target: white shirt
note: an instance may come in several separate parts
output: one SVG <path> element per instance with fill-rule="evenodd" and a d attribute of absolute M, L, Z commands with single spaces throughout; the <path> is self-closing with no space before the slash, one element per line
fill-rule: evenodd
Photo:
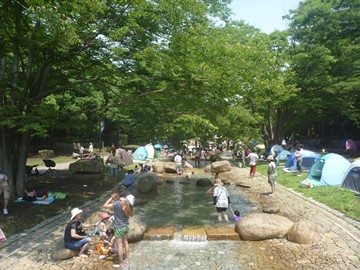
<path fill-rule="evenodd" d="M 182 160 L 182 157 L 180 155 L 176 155 L 174 159 L 175 163 L 177 164 L 181 164 Z"/>
<path fill-rule="evenodd" d="M 229 207 L 228 206 L 228 193 L 227 189 L 223 186 L 216 186 L 214 190 L 214 196 L 218 197 L 217 198 L 216 207 L 225 208 Z"/>
<path fill-rule="evenodd" d="M 248 155 L 249 161 L 249 165 L 256 165 L 257 158 L 258 159 L 259 159 L 258 155 L 255 153 L 251 153 Z"/>

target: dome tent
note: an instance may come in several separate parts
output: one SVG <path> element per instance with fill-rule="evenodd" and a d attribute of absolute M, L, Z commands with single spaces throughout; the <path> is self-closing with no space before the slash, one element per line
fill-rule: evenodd
<path fill-rule="evenodd" d="M 147 151 L 145 147 L 141 146 L 142 147 L 137 148 L 133 154 L 133 159 L 136 160 L 142 161 L 146 159 L 148 155 Z"/>
<path fill-rule="evenodd" d="M 360 193 L 360 160 L 356 160 L 350 164 L 348 169 L 346 172 L 342 181 L 342 187 L 348 188 L 349 189 L 355 192 Z"/>
<path fill-rule="evenodd" d="M 350 163 L 349 161 L 340 155 L 334 153 L 330 153 L 323 156 L 318 160 L 314 164 L 311 168 L 307 177 L 301 184 L 310 184 L 313 186 L 341 186 L 342 184 L 343 178 L 345 174 L 349 167 Z"/>
<path fill-rule="evenodd" d="M 147 157 L 148 159 L 152 159 L 154 158 L 155 150 L 153 145 L 152 144 L 148 144 L 144 146 L 146 147 L 145 148 L 147 152 Z"/>

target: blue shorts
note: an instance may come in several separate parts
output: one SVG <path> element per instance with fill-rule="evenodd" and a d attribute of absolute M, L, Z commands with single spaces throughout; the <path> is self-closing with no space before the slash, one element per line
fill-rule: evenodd
<path fill-rule="evenodd" d="M 109 171 L 110 176 L 115 176 L 116 178 L 118 170 L 117 168 L 111 168 L 110 166 Z"/>
<path fill-rule="evenodd" d="M 90 242 L 91 238 L 89 237 L 85 238 L 82 239 L 76 240 L 69 242 L 65 242 L 65 247 L 71 250 L 79 250 L 86 244 Z"/>

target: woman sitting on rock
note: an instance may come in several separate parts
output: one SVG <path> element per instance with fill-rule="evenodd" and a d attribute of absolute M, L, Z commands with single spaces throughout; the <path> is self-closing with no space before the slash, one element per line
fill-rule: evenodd
<path fill-rule="evenodd" d="M 80 220 L 83 212 L 80 208 L 74 208 L 71 212 L 71 218 L 65 229 L 64 237 L 64 241 L 65 247 L 71 250 L 79 250 L 78 256 L 83 257 L 87 257 L 89 256 L 83 253 L 89 251 L 89 245 L 92 239 L 88 235 L 82 232 L 83 229 L 89 228 L 93 225 L 86 224 L 82 224 Z"/>

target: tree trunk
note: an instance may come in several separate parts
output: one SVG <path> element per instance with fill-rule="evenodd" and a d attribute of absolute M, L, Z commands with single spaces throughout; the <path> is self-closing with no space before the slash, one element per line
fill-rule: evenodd
<path fill-rule="evenodd" d="M 25 174 L 26 162 L 28 153 L 28 149 L 30 141 L 30 134 L 28 133 L 22 133 L 20 137 L 19 154 L 17 161 L 16 180 L 16 193 L 19 198 L 23 195 L 25 184 Z"/>

